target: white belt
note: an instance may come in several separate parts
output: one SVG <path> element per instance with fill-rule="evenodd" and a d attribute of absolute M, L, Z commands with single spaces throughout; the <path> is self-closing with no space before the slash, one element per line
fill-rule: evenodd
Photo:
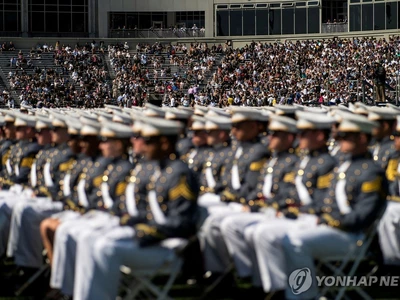
<path fill-rule="evenodd" d="M 339 209 L 342 214 L 346 214 L 350 213 L 352 209 L 351 208 L 348 203 L 348 201 L 347 194 L 345 189 L 346 185 L 346 176 L 341 176 L 340 174 L 345 173 L 349 167 L 350 167 L 351 163 L 350 161 L 345 161 L 339 168 L 337 172 L 339 175 L 339 180 L 337 181 L 335 191 L 336 195 L 336 199 Z"/>
<path fill-rule="evenodd" d="M 239 171 L 237 162 L 233 164 L 232 171 L 232 176 L 231 181 L 232 187 L 236 190 L 240 189 L 241 185 L 240 180 Z M 243 152 L 243 148 L 241 147 L 239 147 L 236 152 L 235 157 L 236 162 L 239 159 Z"/>
<path fill-rule="evenodd" d="M 85 185 L 86 181 L 85 179 L 81 179 L 78 184 L 77 189 L 79 202 L 82 206 L 87 207 L 89 204 L 85 191 Z"/>
<path fill-rule="evenodd" d="M 298 174 L 295 179 L 295 184 L 300 200 L 303 205 L 308 205 L 312 203 L 312 199 L 308 191 L 307 187 L 303 184 L 302 180 L 303 178 L 303 174 Z M 304 157 L 300 164 L 299 169 L 300 170 L 304 170 L 304 169 L 307 165 L 310 159 L 309 156 L 305 156 L 307 157 Z"/>

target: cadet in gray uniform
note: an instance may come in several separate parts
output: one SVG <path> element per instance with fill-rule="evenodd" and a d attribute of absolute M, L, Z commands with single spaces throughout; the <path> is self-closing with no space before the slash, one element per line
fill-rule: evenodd
<path fill-rule="evenodd" d="M 181 122 L 184 126 L 178 140 L 176 148 L 179 155 L 179 157 L 185 158 L 194 146 L 192 140 L 191 134 L 189 134 L 190 122 L 190 118 L 193 114 L 193 110 L 183 109 L 168 109 L 165 115 L 165 119 L 169 120 L 173 120 Z"/>
<path fill-rule="evenodd" d="M 221 204 L 219 196 L 214 194 L 214 189 L 216 185 L 221 179 L 221 173 L 228 155 L 231 150 L 230 137 L 229 135 L 232 125 L 230 118 L 219 116 L 220 117 L 212 116 L 206 116 L 205 128 L 207 132 L 207 143 L 211 148 L 208 155 L 205 159 L 199 181 L 200 185 L 200 196 L 198 200 L 198 205 L 205 207 Z"/>
<path fill-rule="evenodd" d="M 194 146 L 191 150 L 186 157 L 185 162 L 188 164 L 189 168 L 193 170 L 198 177 L 199 177 L 202 171 L 204 161 L 207 157 L 210 149 L 207 143 L 207 134 L 205 128 L 205 123 L 206 121 L 204 117 L 196 116 L 192 116 L 192 123 L 190 129 L 193 135 L 192 138 L 192 142 Z"/>
<path fill-rule="evenodd" d="M 78 254 L 75 282 L 74 299 L 99 299 L 103 298 L 112 299 L 117 296 L 120 274 L 119 268 L 122 264 L 138 271 L 142 268 L 156 268 L 167 255 L 171 255 L 171 251 L 163 241 L 172 238 L 179 238 L 186 239 L 195 233 L 195 217 L 197 209 L 196 201 L 198 193 L 198 186 L 194 174 L 181 160 L 177 159 L 175 147 L 177 136 L 182 128 L 179 124 L 169 121 L 148 120 L 142 129 L 142 135 L 146 141 L 146 160 L 156 160 L 158 163 L 151 178 L 151 183 L 147 185 L 147 197 L 139 200 L 147 202 L 145 219 L 138 218 L 131 223 L 132 225 L 113 229 L 97 239 L 94 244 L 88 245 L 92 249 Z M 144 206 L 138 205 L 137 209 Z M 146 248 L 151 245 L 155 247 Z M 138 211 L 137 216 L 141 215 Z"/>
<path fill-rule="evenodd" d="M 1 185 L 1 189 L 9 189 L 14 183 L 19 184 L 26 184 L 28 181 L 28 176 L 35 156 L 40 149 L 42 147 L 35 142 L 35 125 L 36 121 L 33 117 L 22 115 L 16 115 L 14 125 L 16 132 L 16 138 L 18 141 L 12 148 L 9 159 L 9 164 L 7 167 L 7 171 L 2 178 Z"/>
<path fill-rule="evenodd" d="M 382 107 L 368 107 L 369 112 L 368 117 L 369 120 L 378 122 L 380 126 L 375 129 L 373 133 L 374 143 L 371 148 L 371 152 L 374 160 L 377 164 L 381 166 L 383 170 L 386 170 L 388 162 L 388 158 L 395 152 L 392 133 L 395 127 L 396 116 L 399 111 L 392 108 Z"/>
<path fill-rule="evenodd" d="M 388 201 L 387 207 L 379 225 L 379 238 L 380 246 L 383 256 L 384 264 L 389 265 L 400 265 L 400 241 L 399 237 L 400 203 L 400 124 L 400 118 L 398 115 L 396 129 L 394 133 L 394 145 L 396 150 L 388 160 L 388 166 L 385 173 L 389 183 L 389 190 L 387 199 Z"/>
<path fill-rule="evenodd" d="M 225 245 L 221 236 L 220 227 L 222 220 L 228 216 L 242 212 L 246 196 L 248 192 L 255 189 L 260 171 L 263 167 L 268 155 L 268 150 L 258 141 L 259 129 L 257 120 L 262 120 L 263 116 L 257 110 L 239 109 L 233 111 L 232 119 L 233 125 L 232 133 L 237 138 L 238 142 L 235 149 L 229 150 L 223 169 L 220 181 L 216 183 L 214 190 L 216 194 L 220 196 L 221 206 L 209 206 L 208 210 L 210 214 L 201 228 L 200 238 L 201 246 L 204 254 L 207 271 L 219 272 L 223 272 L 226 264 L 217 263 L 229 259 L 226 254 Z M 201 201 L 211 201 L 206 198 Z M 219 256 L 223 251 L 225 255 Z"/>
<path fill-rule="evenodd" d="M 9 157 L 10 152 L 10 148 L 15 142 L 15 129 L 14 124 L 15 118 L 12 114 L 8 114 L 4 116 L 4 123 L 2 127 L 4 127 L 2 129 L 4 133 L 4 137 L 1 144 L 0 151 L 1 165 L 0 170 L 0 174 L 4 174 L 4 170 L 6 169 L 6 163 Z"/>
<path fill-rule="evenodd" d="M 240 202 L 240 198 L 245 198 L 246 193 L 251 190 L 256 186 L 259 173 L 268 157 L 268 150 L 259 142 L 259 127 L 258 121 L 266 118 L 259 111 L 253 110 L 238 109 L 233 111 L 232 120 L 232 132 L 237 140 L 236 144 L 228 154 L 225 165 L 222 170 L 221 179 L 216 185 L 214 189 L 216 194 L 220 195 L 221 201 L 227 203 Z"/>
<path fill-rule="evenodd" d="M 332 181 L 325 197 L 317 199 L 317 208 L 320 213 L 318 218 L 314 218 L 314 227 L 312 227 L 311 219 L 307 227 L 289 230 L 281 243 L 285 254 L 284 260 L 288 268 L 283 268 L 272 270 L 272 277 L 284 278 L 297 269 L 310 268 L 311 274 L 315 274 L 314 260 L 327 257 L 345 257 L 355 246 L 358 240 L 363 236 L 365 231 L 379 216 L 386 204 L 387 184 L 383 170 L 374 163 L 368 151 L 372 131 L 378 124 L 370 121 L 364 117 L 355 115 L 350 118 L 344 118 L 339 127 L 339 132 L 341 136 L 341 150 L 348 155 L 346 160 L 335 169 Z M 294 295 L 290 287 L 286 287 L 286 299 L 312 299 L 318 294 L 317 282 L 312 282 L 311 288 L 299 295 Z M 275 240 L 275 247 L 278 247 L 279 241 Z"/>

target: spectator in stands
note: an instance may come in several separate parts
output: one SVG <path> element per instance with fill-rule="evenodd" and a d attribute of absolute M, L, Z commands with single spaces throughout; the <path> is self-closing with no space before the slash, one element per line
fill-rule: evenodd
<path fill-rule="evenodd" d="M 376 95 L 376 101 L 381 102 L 385 101 L 385 91 L 386 77 L 386 73 L 385 69 L 379 61 L 378 59 L 375 63 L 374 74 L 375 91 Z"/>

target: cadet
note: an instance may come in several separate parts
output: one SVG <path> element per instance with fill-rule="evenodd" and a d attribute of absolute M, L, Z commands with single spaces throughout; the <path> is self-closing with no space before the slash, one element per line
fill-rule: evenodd
<path fill-rule="evenodd" d="M 388 162 L 388 157 L 392 155 L 395 150 L 393 142 L 393 138 L 392 134 L 394 130 L 395 122 L 398 111 L 392 108 L 382 107 L 368 107 L 369 112 L 368 117 L 369 120 L 378 122 L 380 126 L 374 129 L 373 134 L 374 142 L 371 148 L 372 155 L 375 162 L 383 168 L 383 170 L 386 170 Z"/>
<path fill-rule="evenodd" d="M 232 123 L 232 133 L 237 141 L 236 145 L 228 153 L 221 175 L 221 180 L 217 182 L 214 190 L 216 194 L 220 195 L 221 201 L 227 204 L 231 202 L 239 202 L 241 198 L 244 198 L 247 192 L 255 187 L 259 173 L 268 156 L 268 150 L 259 142 L 259 121 L 263 121 L 265 117 L 260 111 L 247 109 L 243 110 L 240 108 L 232 110 L 233 115 L 231 119 Z"/>
<path fill-rule="evenodd" d="M 193 135 L 192 140 L 194 147 L 188 154 L 185 160 L 187 163 L 190 169 L 192 169 L 199 178 L 203 167 L 204 161 L 208 155 L 210 147 L 207 144 L 207 134 L 205 129 L 205 125 L 206 119 L 203 117 L 198 116 L 194 115 L 196 116 L 192 116 L 192 123 L 190 129 Z"/>
<path fill-rule="evenodd" d="M 223 169 L 220 181 L 215 184 L 215 193 L 220 195 L 220 206 L 215 205 L 217 200 L 213 200 L 214 204 L 208 210 L 210 214 L 203 225 L 201 229 L 200 241 L 208 271 L 223 272 L 224 268 L 218 261 L 229 259 L 229 257 L 217 255 L 225 248 L 220 232 L 220 224 L 225 217 L 242 212 L 244 205 L 243 201 L 249 191 L 254 190 L 256 187 L 259 174 L 267 158 L 268 150 L 259 142 L 259 131 L 258 120 L 262 120 L 266 117 L 260 114 L 262 112 L 255 110 L 245 110 L 235 109 L 231 119 L 233 124 L 232 132 L 238 141 L 234 149 L 228 152 Z M 211 202 L 205 197 L 204 201 Z"/>
<path fill-rule="evenodd" d="M 394 152 L 388 163 L 386 174 L 389 184 L 388 202 L 386 210 L 379 225 L 379 240 L 385 266 L 386 265 L 400 265 L 400 246 L 399 234 L 400 200 L 400 187 L 399 183 L 400 169 L 400 117 L 397 115 L 397 124 L 396 129 L 393 133 L 394 137 L 394 144 L 396 152 Z"/>
<path fill-rule="evenodd" d="M 0 150 L 1 165 L 0 170 L 1 174 L 5 174 L 3 170 L 5 170 L 7 161 L 10 153 L 9 151 L 11 146 L 15 143 L 15 126 L 14 128 L 15 117 L 11 114 L 9 113 L 4 116 L 4 124 L 2 124 L 2 128 L 4 135 L 1 145 Z"/>
<path fill-rule="evenodd" d="M 165 119 L 169 120 L 173 120 L 181 122 L 184 126 L 178 140 L 177 147 L 178 152 L 180 157 L 186 156 L 191 150 L 194 146 L 192 142 L 192 138 L 189 134 L 188 129 L 190 128 L 189 124 L 190 122 L 190 118 L 193 114 L 193 110 L 191 110 L 180 108 L 170 109 L 166 110 Z"/>
<path fill-rule="evenodd" d="M 7 166 L 7 171 L 1 179 L 1 185 L 2 189 L 9 189 L 14 183 L 19 184 L 26 184 L 28 181 L 28 176 L 35 156 L 41 148 L 35 140 L 35 126 L 36 122 L 34 118 L 26 115 L 18 114 L 15 119 L 14 125 L 16 132 L 16 138 L 18 141 L 13 147 L 11 151 Z"/>
<path fill-rule="evenodd" d="M 137 218 L 132 225 L 114 229 L 101 236 L 90 246 L 92 251 L 86 251 L 87 257 L 79 256 L 77 262 L 74 298 L 79 299 L 86 299 L 115 298 L 117 295 L 120 276 L 120 265 L 126 265 L 138 271 L 142 268 L 155 268 L 165 259 L 165 255 L 171 255 L 169 248 L 159 247 L 146 248 L 146 246 L 155 245 L 166 239 L 175 237 L 188 238 L 195 233 L 195 217 L 197 209 L 196 201 L 198 193 L 198 187 L 194 174 L 177 156 L 175 148 L 177 137 L 182 127 L 177 123 L 170 121 L 147 120 L 141 131 L 142 135 L 146 142 L 145 155 L 147 160 L 156 160 L 158 164 L 154 171 L 151 181 L 147 186 L 147 197 L 138 201 L 147 201 L 146 214 L 146 219 Z"/>
<path fill-rule="evenodd" d="M 346 257 L 349 251 L 352 251 L 364 233 L 379 216 L 386 204 L 385 199 L 387 192 L 387 185 L 383 170 L 375 164 L 368 151 L 372 131 L 378 124 L 360 116 L 353 115 L 349 118 L 344 118 L 338 128 L 340 136 L 341 149 L 347 156 L 346 160 L 335 169 L 328 191 L 325 196 L 317 199 L 318 203 L 317 208 L 319 217 L 309 221 L 306 226 L 288 231 L 281 244 L 284 250 L 285 256 L 282 261 L 286 262 L 287 268 L 278 268 L 272 270 L 271 278 L 282 280 L 282 286 L 285 286 L 287 276 L 297 269 L 310 268 L 311 274 L 315 274 L 314 260 L 326 257 Z M 293 294 L 290 288 L 286 287 L 286 299 L 312 299 L 318 294 L 317 282 L 312 282 L 311 288 L 300 295 Z M 273 241 L 275 249 L 279 249 L 279 241 Z"/>
<path fill-rule="evenodd" d="M 200 191 L 201 195 L 198 200 L 198 204 L 201 206 L 206 207 L 213 205 L 220 205 L 221 203 L 218 195 L 213 194 L 216 183 L 221 180 L 221 172 L 228 154 L 231 150 L 230 136 L 229 136 L 232 125 L 230 118 L 219 116 L 220 117 L 212 116 L 206 116 L 205 130 L 207 131 L 207 144 L 211 147 L 208 157 L 206 157 L 199 180 L 200 184 Z"/>

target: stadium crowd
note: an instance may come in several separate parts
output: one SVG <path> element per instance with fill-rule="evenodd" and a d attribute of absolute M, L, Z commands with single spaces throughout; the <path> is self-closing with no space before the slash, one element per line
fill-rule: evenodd
<path fill-rule="evenodd" d="M 374 64 L 379 63 L 386 69 L 386 96 L 393 100 L 399 73 L 399 58 L 398 51 L 400 38 L 396 36 L 388 40 L 369 38 L 310 40 L 269 43 L 253 42 L 241 48 L 233 48 L 230 43 L 209 46 L 205 43 L 193 43 L 189 45 L 156 43 L 152 45 L 137 45 L 135 50 L 131 49 L 127 43 L 99 47 L 95 42 L 81 46 L 55 45 L 54 50 L 54 66 L 48 70 L 35 67 L 35 75 L 27 75 L 23 70 L 28 65 L 21 66 L 17 63 L 24 57 L 18 58 L 15 64 L 15 72 L 9 72 L 10 86 L 21 91 L 20 99 L 36 107 L 36 100 L 46 106 L 101 107 L 106 103 L 117 103 L 121 106 L 142 106 L 152 93 L 162 97 L 164 105 L 171 106 L 183 105 L 190 106 L 198 105 L 223 107 L 231 105 L 250 106 L 259 106 L 279 104 L 301 104 L 330 103 L 335 104 L 374 99 Z M 111 71 L 116 75 L 109 76 L 106 59 L 110 59 Z"/>

